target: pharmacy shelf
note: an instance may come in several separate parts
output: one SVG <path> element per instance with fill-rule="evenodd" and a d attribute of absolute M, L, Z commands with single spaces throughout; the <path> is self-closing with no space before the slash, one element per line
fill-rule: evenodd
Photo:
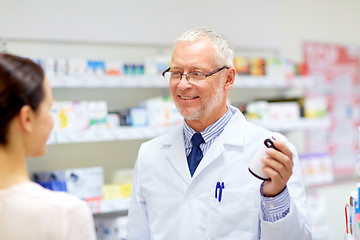
<path fill-rule="evenodd" d="M 127 215 L 130 203 L 130 198 L 120 198 L 122 199 L 117 199 L 101 200 L 100 203 L 99 210 L 92 209 L 91 203 L 90 205 L 89 203 L 90 210 L 91 208 L 94 216 L 95 217 L 99 216 L 106 217 L 123 216 Z"/>
<path fill-rule="evenodd" d="M 62 76 L 49 76 L 53 88 L 94 88 L 105 87 L 111 88 L 115 87 L 122 88 L 163 88 L 168 87 L 167 81 L 163 78 L 158 76 L 150 76 L 146 75 L 140 76 L 93 76 L 89 75 L 75 76 L 64 75 Z"/>
<path fill-rule="evenodd" d="M 323 129 L 327 129 L 330 125 L 331 123 L 329 118 L 327 117 L 323 117 L 325 118 L 311 119 L 303 118 L 298 120 L 290 121 L 280 121 L 282 122 L 276 121 L 251 121 L 256 124 L 273 131 L 285 132 L 289 131 L 300 130 Z"/>
<path fill-rule="evenodd" d="M 62 76 L 49 76 L 53 88 L 92 88 L 107 87 L 111 88 L 115 87 L 122 88 L 168 88 L 168 82 L 160 76 L 156 75 L 150 76 L 146 75 L 140 76 L 89 76 L 91 75 L 75 76 L 64 75 Z M 237 75 L 234 85 L 235 88 L 277 88 L 308 87 L 310 86 L 312 81 L 310 77 L 296 77 L 287 79 L 282 77 L 243 76 Z"/>
<path fill-rule="evenodd" d="M 48 144 L 56 144 L 73 143 L 88 142 L 111 141 L 148 139 L 159 136 L 175 126 L 168 126 L 166 127 L 160 126 L 158 127 L 121 127 L 114 129 L 93 129 L 77 131 L 69 130 L 61 130 L 53 131 L 48 141 Z M 275 131 L 283 132 L 296 130 L 319 129 L 327 129 L 330 125 L 330 120 L 326 117 L 321 119 L 301 119 L 294 121 L 279 122 L 259 121 L 252 121 L 256 124 L 264 127 L 270 130 Z"/>
<path fill-rule="evenodd" d="M 61 130 L 53 131 L 49 137 L 48 144 L 78 143 L 83 142 L 90 142 L 109 141 L 130 140 L 143 139 L 147 139 L 155 137 L 160 135 L 170 130 L 173 126 L 164 127 L 163 125 L 158 127 L 121 127 L 113 129 L 98 129 L 80 130 L 76 131 L 72 130 Z"/>
<path fill-rule="evenodd" d="M 285 78 L 282 76 L 273 77 L 261 76 L 241 76 L 237 75 L 234 83 L 234 87 L 237 88 L 299 88 L 310 87 L 312 83 L 312 78 L 308 77 L 299 77 Z"/>

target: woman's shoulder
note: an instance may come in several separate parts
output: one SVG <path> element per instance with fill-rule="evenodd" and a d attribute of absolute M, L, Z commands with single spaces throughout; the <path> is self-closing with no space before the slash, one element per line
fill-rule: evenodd
<path fill-rule="evenodd" d="M 44 188 L 38 184 L 33 182 L 29 182 L 14 187 L 14 195 L 17 194 L 24 196 L 28 201 L 35 205 L 41 205 L 44 207 L 55 207 L 59 209 L 68 210 L 72 209 L 81 208 L 87 207 L 87 205 L 84 201 L 73 196 L 65 192 L 56 191 L 52 191 Z"/>
<path fill-rule="evenodd" d="M 95 239 L 95 234 L 92 214 L 86 202 L 67 193 L 48 190 L 33 182 L 25 182 L 0 191 L 0 208 L 7 209 L 3 213 L 5 217 L 0 219 L 0 225 L 5 218 L 8 224 L 16 225 L 20 229 L 26 229 L 31 225 L 27 232 L 37 236 L 55 236 L 49 238 L 54 239 L 60 236 L 61 239 Z M 34 219 L 33 223 L 28 219 Z M 16 234 L 10 231 L 9 234 Z M 38 239 L 45 239 L 40 237 Z"/>

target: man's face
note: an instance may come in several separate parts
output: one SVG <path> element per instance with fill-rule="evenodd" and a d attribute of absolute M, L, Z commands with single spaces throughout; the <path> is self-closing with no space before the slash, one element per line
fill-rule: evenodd
<path fill-rule="evenodd" d="M 225 69 L 200 81 L 189 83 L 184 75 L 180 81 L 170 81 L 170 90 L 174 101 L 181 115 L 187 120 L 196 120 L 204 122 L 213 122 L 220 118 L 226 109 L 226 91 L 224 87 L 225 83 L 225 77 L 227 70 Z M 171 71 L 175 71 L 183 73 L 194 72 L 203 72 L 208 73 L 221 67 L 216 64 L 215 58 L 216 54 L 212 42 L 206 38 L 203 38 L 199 40 L 180 43 L 175 47 L 172 57 Z"/>

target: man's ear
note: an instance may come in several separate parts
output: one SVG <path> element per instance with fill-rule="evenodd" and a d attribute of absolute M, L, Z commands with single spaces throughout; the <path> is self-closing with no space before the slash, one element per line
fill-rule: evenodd
<path fill-rule="evenodd" d="M 33 111 L 31 107 L 27 105 L 24 105 L 20 110 L 18 115 L 19 117 L 19 125 L 21 129 L 28 133 L 32 131 L 33 115 Z"/>
<path fill-rule="evenodd" d="M 226 89 L 228 90 L 233 86 L 235 78 L 235 69 L 236 68 L 232 67 L 228 69 L 227 72 L 225 86 Z"/>

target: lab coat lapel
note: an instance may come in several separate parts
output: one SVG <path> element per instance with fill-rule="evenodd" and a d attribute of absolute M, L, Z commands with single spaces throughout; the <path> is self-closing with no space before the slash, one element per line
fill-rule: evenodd
<path fill-rule="evenodd" d="M 197 175 L 198 175 L 210 164 L 216 159 L 218 159 L 220 155 L 224 152 L 225 149 L 221 139 L 216 139 L 214 143 L 212 145 L 208 150 L 201 161 L 196 170 L 193 176 L 194 179 Z"/>
<path fill-rule="evenodd" d="M 242 150 L 242 147 L 244 142 L 245 130 L 246 132 L 245 125 L 245 117 L 241 114 L 239 110 L 232 107 L 232 112 L 233 110 L 234 115 L 226 126 L 224 130 L 212 144 L 204 156 L 196 170 L 193 177 L 194 179 L 198 175 L 209 165 L 215 160 L 222 159 L 220 157 L 228 146 L 235 147 Z"/>
<path fill-rule="evenodd" d="M 190 172 L 188 167 L 187 160 L 185 153 L 184 140 L 183 136 L 182 127 L 180 127 L 175 131 L 167 137 L 164 140 L 163 144 L 168 146 L 167 153 L 166 153 L 168 161 L 169 161 L 171 165 L 175 170 L 182 178 L 185 182 L 187 184 L 191 183 L 191 179 Z"/>

